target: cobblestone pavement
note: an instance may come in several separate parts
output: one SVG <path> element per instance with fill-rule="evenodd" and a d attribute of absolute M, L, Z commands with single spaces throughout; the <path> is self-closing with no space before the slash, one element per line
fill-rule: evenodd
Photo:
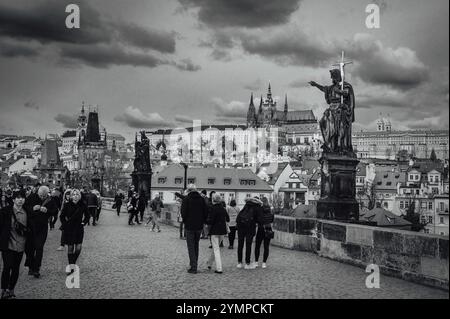
<path fill-rule="evenodd" d="M 179 299 L 194 298 L 341 298 L 449 298 L 448 292 L 419 285 L 391 277 L 381 276 L 380 289 L 368 289 L 365 285 L 366 274 L 363 269 L 341 263 L 320 257 L 312 253 L 293 251 L 271 246 L 267 269 L 244 270 L 236 268 L 236 250 L 223 249 L 222 254 L 224 274 L 220 275 L 206 269 L 206 260 L 210 253 L 209 240 L 201 240 L 199 271 L 197 275 L 187 274 L 188 262 L 186 242 L 178 237 L 178 228 L 162 225 L 162 233 L 152 232 L 148 226 L 127 226 L 127 217 L 124 212 L 120 217 L 105 209 L 101 214 L 99 226 L 86 226 L 84 246 L 78 264 L 80 268 L 80 289 L 67 289 L 65 283 L 66 279 L 65 270 L 67 259 L 66 252 L 55 251 L 59 244 L 60 231 L 56 230 L 50 231 L 45 250 L 41 278 L 36 279 L 27 275 L 27 268 L 22 267 L 16 293 L 19 298 L 171 298 Z"/>

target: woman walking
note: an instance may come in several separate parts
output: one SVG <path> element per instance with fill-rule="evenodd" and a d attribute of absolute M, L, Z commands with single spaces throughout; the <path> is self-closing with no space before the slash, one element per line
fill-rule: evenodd
<path fill-rule="evenodd" d="M 71 200 L 71 190 L 69 189 L 67 189 L 64 193 L 60 211 L 62 212 L 66 204 L 70 202 Z M 65 245 L 63 241 L 64 237 L 63 231 L 63 227 L 62 226 L 60 227 L 61 233 L 60 245 L 57 250 L 58 251 L 63 251 Z M 61 223 L 62 225 L 61 216 L 60 218 Z"/>
<path fill-rule="evenodd" d="M 84 227 L 89 221 L 90 216 L 87 207 L 81 200 L 81 193 L 78 189 L 71 190 L 71 201 L 65 204 L 60 217 L 63 233 L 63 243 L 68 246 L 68 260 L 71 271 L 70 269 L 69 275 L 75 271 L 75 266 L 78 258 L 81 252 L 84 234 Z"/>
<path fill-rule="evenodd" d="M 264 243 L 264 248 L 262 268 L 267 268 L 266 264 L 269 254 L 270 241 L 273 236 L 273 231 L 271 225 L 274 220 L 274 216 L 271 210 L 268 200 L 264 197 L 262 200 L 263 205 L 262 206 L 263 210 L 262 217 L 260 221 L 258 221 L 258 227 L 256 235 L 255 248 L 255 257 L 254 268 L 257 268 L 259 266 L 258 261 L 259 260 L 261 243 Z"/>
<path fill-rule="evenodd" d="M 230 221 L 229 224 L 230 233 L 228 234 L 228 238 L 229 244 L 228 249 L 233 249 L 234 247 L 234 243 L 236 235 L 236 229 L 237 231 L 236 224 L 236 219 L 239 212 L 239 210 L 236 206 L 236 202 L 234 199 L 230 201 L 230 205 L 227 208 L 227 212 L 229 216 Z"/>
<path fill-rule="evenodd" d="M 209 233 L 211 241 L 213 248 L 209 259 L 207 263 L 208 269 L 211 269 L 213 261 L 215 260 L 216 268 L 215 273 L 219 274 L 223 273 L 222 266 L 220 250 L 220 244 L 227 233 L 227 227 L 226 223 L 230 221 L 230 219 L 227 212 L 223 206 L 222 202 L 222 198 L 219 194 L 212 196 L 212 206 L 207 219 L 207 224 L 209 229 Z"/>
<path fill-rule="evenodd" d="M 27 226 L 28 222 L 28 214 L 23 207 L 26 195 L 24 190 L 13 191 L 12 200 L 13 198 L 13 206 L 5 206 L 0 212 L 0 248 L 2 255 L 3 265 L 3 269 L 1 277 L 1 299 L 12 299 L 16 297 L 14 291 L 19 275 L 19 271 L 28 235 L 28 230 Z"/>

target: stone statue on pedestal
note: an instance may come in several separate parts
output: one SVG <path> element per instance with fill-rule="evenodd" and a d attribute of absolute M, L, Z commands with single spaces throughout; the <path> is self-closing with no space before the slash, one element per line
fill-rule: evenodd
<path fill-rule="evenodd" d="M 146 136 L 144 131 L 140 132 L 141 136 L 140 141 L 138 139 L 136 135 L 135 148 L 134 170 L 132 174 L 132 181 L 136 191 L 140 194 L 144 193 L 150 199 L 151 183 L 151 177 L 152 173 L 150 159 L 150 144 L 149 140 Z"/>
<path fill-rule="evenodd" d="M 344 66 L 352 62 L 344 62 L 344 52 L 342 52 L 342 58 L 338 65 L 340 69 L 334 69 L 330 71 L 332 81 L 332 85 L 328 86 L 320 85 L 313 81 L 308 83 L 324 92 L 326 101 L 329 106 L 324 113 L 322 118 L 319 123 L 324 142 L 322 147 L 323 151 L 322 156 L 319 160 L 321 164 L 321 197 L 317 204 L 317 212 L 319 218 L 323 218 L 345 220 L 359 220 L 359 206 L 355 198 L 356 192 L 356 168 L 359 162 L 356 158 L 352 145 L 352 124 L 355 119 L 355 97 L 353 88 L 345 79 Z"/>

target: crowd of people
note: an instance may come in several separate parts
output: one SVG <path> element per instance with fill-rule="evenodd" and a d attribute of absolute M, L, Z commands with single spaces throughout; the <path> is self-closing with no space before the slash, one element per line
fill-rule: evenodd
<path fill-rule="evenodd" d="M 234 249 L 234 242 L 237 234 L 238 239 L 237 256 L 237 268 L 254 269 L 260 266 L 259 261 L 261 244 L 264 248 L 261 267 L 266 268 L 269 255 L 269 249 L 270 241 L 274 235 L 272 228 L 274 217 L 267 198 L 252 197 L 247 200 L 242 210 L 237 209 L 235 200 L 231 200 L 228 206 L 220 195 L 213 191 L 207 196 L 206 191 L 198 192 L 195 185 L 191 184 L 187 187 L 186 194 L 177 195 L 181 203 L 180 210 L 180 222 L 184 225 L 180 228 L 180 238 L 183 238 L 183 227 L 184 228 L 190 264 L 189 273 L 196 274 L 198 270 L 199 248 L 200 239 L 208 235 L 210 239 L 212 251 L 207 262 L 207 267 L 211 270 L 215 261 L 215 273 L 219 274 L 223 273 L 221 253 L 220 249 L 223 245 L 224 238 L 228 235 L 228 249 Z M 254 262 L 251 262 L 252 246 L 255 238 Z M 245 265 L 243 258 L 244 246 L 245 248 Z"/>
<path fill-rule="evenodd" d="M 84 226 L 90 225 L 91 218 L 93 227 L 98 223 L 102 204 L 99 192 L 95 190 L 90 190 L 86 187 L 82 190 L 57 188 L 50 190 L 47 186 L 38 184 L 33 187 L 21 187 L 13 189 L 0 190 L 0 250 L 2 255 L 3 267 L 1 278 L 1 299 L 15 299 L 14 290 L 18 280 L 21 262 L 25 253 L 25 267 L 28 267 L 28 275 L 32 276 L 38 280 L 41 276 L 41 268 L 43 260 L 44 248 L 46 243 L 49 230 L 54 230 L 58 217 L 60 221 L 61 241 L 58 250 L 62 251 L 66 245 L 69 268 L 68 276 L 74 272 L 77 260 L 81 252 L 84 234 Z"/>
<path fill-rule="evenodd" d="M 91 224 L 95 227 L 98 223 L 102 206 L 102 200 L 98 191 L 85 188 L 81 190 L 56 188 L 51 190 L 46 186 L 38 184 L 34 187 L 0 190 L 0 250 L 2 255 L 3 267 L 1 278 L 1 299 L 12 299 L 16 297 L 14 292 L 19 276 L 20 265 L 25 253 L 25 267 L 28 267 L 28 275 L 39 279 L 48 231 L 54 230 L 58 219 L 62 225 L 58 228 L 61 232 L 60 247 L 56 250 L 64 251 L 67 246 L 68 276 L 75 271 L 78 258 L 81 253 L 84 236 L 84 227 Z M 228 240 L 228 249 L 234 249 L 237 233 L 237 268 L 254 269 L 260 266 L 259 261 L 261 244 L 264 250 L 261 268 L 267 268 L 270 241 L 273 236 L 272 225 L 274 218 L 267 198 L 248 198 L 243 208 L 238 210 L 235 200 L 231 200 L 228 206 L 220 195 L 213 191 L 208 194 L 205 190 L 198 192 L 194 184 L 190 184 L 184 192 L 176 193 L 179 210 L 178 219 L 180 223 L 180 239 L 186 240 L 190 266 L 188 272 L 194 274 L 198 272 L 199 248 L 200 239 L 210 239 L 210 250 L 207 260 L 207 267 L 210 271 L 215 263 L 215 273 L 223 274 L 221 250 L 226 236 Z M 128 225 L 132 226 L 138 224 L 152 225 L 151 231 L 161 232 L 160 221 L 164 204 L 158 193 L 150 202 L 144 192 L 137 193 L 131 185 L 127 200 L 122 192 L 115 195 L 113 207 L 119 217 L 125 204 L 128 215 Z M 254 255 L 254 262 L 250 262 L 253 242 L 255 242 Z M 145 212 L 150 212 L 148 219 L 144 223 Z"/>

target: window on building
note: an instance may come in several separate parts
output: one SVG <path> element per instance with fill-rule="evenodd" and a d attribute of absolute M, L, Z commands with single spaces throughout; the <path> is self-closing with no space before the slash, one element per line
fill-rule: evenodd
<path fill-rule="evenodd" d="M 225 178 L 224 181 L 224 185 L 231 185 L 231 179 L 229 178 Z"/>
<path fill-rule="evenodd" d="M 158 183 L 160 184 L 164 184 L 166 182 L 166 178 L 165 177 L 162 177 L 158 178 Z"/>
<path fill-rule="evenodd" d="M 409 208 L 409 202 L 407 201 L 405 201 L 405 209 Z"/>
<path fill-rule="evenodd" d="M 404 201 L 400 201 L 399 206 L 400 209 L 404 209 Z"/>
<path fill-rule="evenodd" d="M 254 180 L 249 180 L 248 183 L 249 185 L 254 186 L 256 185 L 256 181 Z"/>
<path fill-rule="evenodd" d="M 307 137 L 304 138 L 304 143 L 307 144 L 309 143 L 309 138 Z"/>
<path fill-rule="evenodd" d="M 428 210 L 433 210 L 433 202 L 428 202 Z"/>
<path fill-rule="evenodd" d="M 429 234 L 430 232 L 430 230 L 428 229 L 424 229 L 424 233 Z"/>
<path fill-rule="evenodd" d="M 221 199 L 225 199 L 225 193 L 220 193 L 220 196 L 223 198 Z"/>
<path fill-rule="evenodd" d="M 196 179 L 194 178 L 188 178 L 188 184 L 195 184 Z"/>
<path fill-rule="evenodd" d="M 432 224 L 433 222 L 433 216 L 428 216 L 428 223 Z"/>
<path fill-rule="evenodd" d="M 159 192 L 160 199 L 163 200 L 164 200 L 164 195 L 163 197 L 164 193 L 163 192 Z"/>
<path fill-rule="evenodd" d="M 208 184 L 211 185 L 215 183 L 215 178 L 208 178 Z"/>
<path fill-rule="evenodd" d="M 248 185 L 248 180 L 240 180 L 240 185 Z"/>
<path fill-rule="evenodd" d="M 386 202 L 384 202 L 383 205 L 386 210 L 388 207 L 388 203 Z"/>
<path fill-rule="evenodd" d="M 439 206 L 441 212 L 444 211 L 445 206 L 443 202 L 441 202 L 440 201 Z"/>
<path fill-rule="evenodd" d="M 427 207 L 427 203 L 425 202 L 421 202 L 421 207 L 422 209 L 426 209 Z"/>
<path fill-rule="evenodd" d="M 249 194 L 246 194 L 247 199 L 248 198 L 251 198 L 251 194 L 247 193 Z"/>
<path fill-rule="evenodd" d="M 175 178 L 175 184 L 182 184 L 183 180 L 183 178 L 177 177 L 179 178 Z"/>
<path fill-rule="evenodd" d="M 421 219 L 421 223 L 424 224 L 426 224 L 426 216 L 422 215 L 420 219 Z"/>
<path fill-rule="evenodd" d="M 440 224 L 445 224 L 444 219 L 444 217 L 440 217 Z"/>

